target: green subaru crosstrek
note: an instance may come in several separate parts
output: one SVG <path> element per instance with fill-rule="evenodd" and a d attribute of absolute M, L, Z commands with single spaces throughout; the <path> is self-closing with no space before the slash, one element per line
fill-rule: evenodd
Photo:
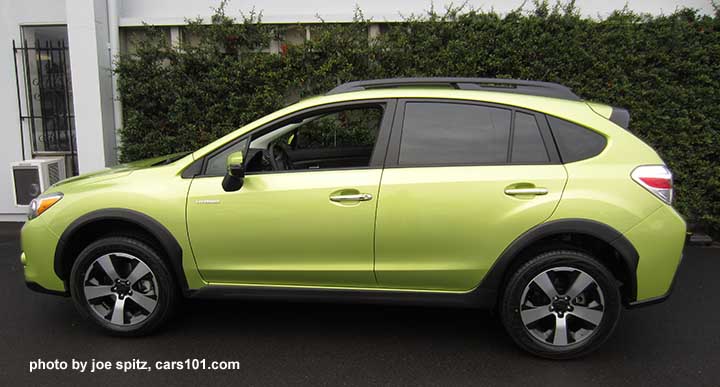
<path fill-rule="evenodd" d="M 107 331 L 120 335 L 145 335 L 166 321 L 181 297 L 231 297 L 441 305 L 494 308 L 514 341 L 529 352 L 549 358 L 569 358 L 586 354 L 601 345 L 614 331 L 621 309 L 661 301 L 669 295 L 685 241 L 686 224 L 672 207 L 672 175 L 655 151 L 628 131 L 628 111 L 582 100 L 569 89 L 554 83 L 484 78 L 409 78 L 352 82 L 270 114 L 194 152 L 132 163 L 64 180 L 33 200 L 22 235 L 24 275 L 30 289 L 71 296 L 80 311 Z"/>

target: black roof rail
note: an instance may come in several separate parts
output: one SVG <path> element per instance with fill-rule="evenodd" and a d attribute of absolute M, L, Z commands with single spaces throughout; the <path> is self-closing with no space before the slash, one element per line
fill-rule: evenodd
<path fill-rule="evenodd" d="M 329 91 L 326 95 L 330 95 L 355 91 L 406 86 L 435 86 L 444 85 L 463 90 L 476 90 L 502 92 L 558 98 L 577 101 L 582 100 L 569 88 L 557 83 L 513 79 L 483 78 L 439 77 L 419 77 L 415 78 L 396 78 L 355 81 L 342 84 Z"/>

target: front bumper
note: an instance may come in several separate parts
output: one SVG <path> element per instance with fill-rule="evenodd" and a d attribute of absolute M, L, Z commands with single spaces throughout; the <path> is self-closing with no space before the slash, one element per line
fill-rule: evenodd
<path fill-rule="evenodd" d="M 22 229 L 21 234 L 22 253 L 20 259 L 23 266 L 25 281 L 31 289 L 53 294 L 67 294 L 67 290 L 64 281 L 58 277 L 54 270 L 54 254 L 58 241 L 59 237 L 49 229 L 44 221 L 40 218 L 36 218 L 31 221 L 26 222 Z"/>
<path fill-rule="evenodd" d="M 69 292 L 65 291 L 49 290 L 34 282 L 27 282 L 26 280 L 26 286 L 31 290 L 40 293 L 53 295 L 60 296 L 68 297 L 70 296 Z"/>

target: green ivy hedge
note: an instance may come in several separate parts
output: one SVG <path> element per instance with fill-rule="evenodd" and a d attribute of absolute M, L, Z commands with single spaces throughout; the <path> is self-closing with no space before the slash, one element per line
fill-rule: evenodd
<path fill-rule="evenodd" d="M 601 20 L 582 18 L 571 3 L 550 7 L 547 2 L 536 2 L 534 11 L 516 11 L 503 16 L 490 12 L 465 11 L 457 8 L 409 18 L 402 22 L 384 25 L 382 35 L 368 38 L 369 21 L 357 10 L 355 22 L 341 24 L 319 23 L 311 26 L 311 40 L 302 45 L 290 46 L 281 55 L 263 52 L 287 27 L 263 25 L 255 12 L 238 21 L 226 16 L 221 5 L 209 26 L 191 19 L 185 31 L 195 38 L 177 48 L 171 48 L 164 34 L 148 25 L 150 33 L 133 54 L 119 57 L 117 69 L 125 119 L 121 134 L 121 159 L 126 161 L 197 148 L 300 97 L 321 94 L 340 83 L 352 80 L 404 76 L 462 76 L 503 77 L 550 81 L 565 84 L 585 99 L 628 108 L 632 113 L 631 131 L 655 147 L 675 173 L 678 209 L 686 216 L 718 236 L 720 225 L 720 11 L 711 17 L 686 8 L 665 16 L 638 15 L 624 8 Z"/>

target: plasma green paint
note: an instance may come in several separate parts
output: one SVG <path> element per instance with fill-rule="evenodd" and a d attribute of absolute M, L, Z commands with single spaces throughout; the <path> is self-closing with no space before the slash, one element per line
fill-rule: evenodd
<path fill-rule="evenodd" d="M 661 296 L 669 289 L 684 243 L 685 223 L 675 211 L 631 180 L 630 173 L 638 165 L 663 164 L 654 150 L 628 132 L 607 120 L 611 109 L 605 105 L 507 93 L 431 88 L 401 88 L 344 93 L 304 100 L 255 121 L 170 164 L 151 166 L 161 159 L 128 164 L 62 181 L 47 192 L 63 192 L 64 198 L 40 216 L 26 223 L 22 232 L 25 278 L 47 289 L 65 291 L 64 284 L 52 268 L 59 237 L 74 220 L 92 211 L 111 208 L 129 209 L 146 214 L 168 229 L 181 247 L 183 270 L 191 290 L 212 284 L 336 288 L 413 290 L 433 292 L 465 292 L 477 286 L 507 246 L 530 228 L 547 221 L 572 218 L 592 219 L 622 232 L 639 253 L 638 278 L 638 300 Z M 302 171 L 248 174 L 240 191 L 226 193 L 221 186 L 222 177 L 182 178 L 181 174 L 190 164 L 254 129 L 279 118 L 309 108 L 346 101 L 388 98 L 440 98 L 489 102 L 515 106 L 555 116 L 589 127 L 608 138 L 607 148 L 595 158 L 562 165 L 513 166 L 475 166 Z M 547 195 L 514 196 L 505 194 L 505 188 L 534 187 L 548 188 Z M 372 201 L 338 203 L 331 200 L 332 195 L 372 194 Z"/>
<path fill-rule="evenodd" d="M 218 191 L 222 178 L 218 177 L 201 178 L 194 180 L 189 192 L 187 212 L 188 230 L 200 272 L 207 281 L 225 283 L 274 284 L 365 287 L 376 285 L 373 270 L 373 235 L 376 201 L 336 203 L 329 200 L 332 195 L 368 193 L 377 197 L 382 169 L 362 169 L 360 170 L 275 173 L 246 176 L 243 188 L 235 192 Z"/>
<path fill-rule="evenodd" d="M 566 180 L 566 172 L 562 165 L 516 166 L 439 167 L 387 169 L 384 173 L 379 196 L 376 235 L 376 274 L 380 286 L 391 288 L 458 290 L 470 290 L 476 286 L 505 248 L 521 234 L 550 217 L 561 197 Z M 526 187 L 547 188 L 547 195 L 511 196 L 504 193 L 505 189 L 514 188 L 519 183 L 525 183 Z"/>

